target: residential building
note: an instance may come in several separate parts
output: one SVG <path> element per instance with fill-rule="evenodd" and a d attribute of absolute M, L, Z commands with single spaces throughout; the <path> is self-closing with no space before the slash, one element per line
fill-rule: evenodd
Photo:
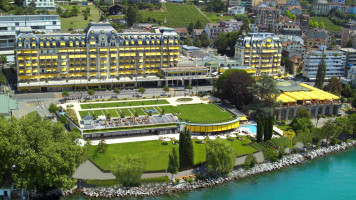
<path fill-rule="evenodd" d="M 254 13 L 255 19 L 255 24 L 259 26 L 266 26 L 272 28 L 274 24 L 278 23 L 279 21 L 280 10 L 274 7 L 271 7 L 263 3 L 253 8 L 252 9 L 252 13 Z"/>
<path fill-rule="evenodd" d="M 12 116 L 13 109 L 14 110 L 18 110 L 18 104 L 17 100 L 10 97 L 9 94 L 1 93 L 0 94 L 0 117 L 5 117 L 7 118 Z M 0 196 L 1 198 L 1 194 Z"/>
<path fill-rule="evenodd" d="M 344 5 L 345 4 L 345 0 L 332 0 L 332 2 L 337 3 Z"/>
<path fill-rule="evenodd" d="M 323 45 L 330 46 L 331 42 L 331 35 L 329 31 L 324 29 L 319 28 L 315 28 L 313 29 L 309 29 L 306 33 L 306 34 L 305 38 L 307 47 L 318 45 Z"/>
<path fill-rule="evenodd" d="M 312 6 L 312 10 L 317 14 L 327 14 L 329 11 L 329 4 L 327 0 L 317 0 Z"/>
<path fill-rule="evenodd" d="M 321 62 L 323 54 L 325 55 L 326 70 L 325 79 L 330 79 L 331 77 L 335 77 L 340 78 L 345 76 L 346 74 L 345 68 L 346 60 L 346 56 L 345 52 L 341 51 L 334 50 L 332 51 L 327 51 L 311 50 L 313 51 L 309 51 L 309 54 L 304 55 L 303 76 L 309 79 L 310 80 L 315 80 L 318 68 L 318 66 Z"/>
<path fill-rule="evenodd" d="M 23 3 L 23 7 L 29 6 L 32 1 L 34 1 L 36 6 L 36 9 L 41 9 L 54 10 L 55 8 L 54 0 L 24 0 Z"/>
<path fill-rule="evenodd" d="M 228 7 L 241 6 L 241 0 L 228 0 L 227 3 L 228 3 Z"/>
<path fill-rule="evenodd" d="M 208 23 L 205 27 L 204 31 L 213 42 L 220 32 L 226 32 L 239 31 L 241 26 L 242 26 L 242 22 L 241 21 L 229 20 L 227 21 L 219 21 L 219 23 Z"/>
<path fill-rule="evenodd" d="M 285 3 L 287 4 L 285 5 L 290 6 L 296 6 L 300 5 L 300 2 L 296 0 L 291 0 Z"/>
<path fill-rule="evenodd" d="M 352 48 L 342 48 L 339 50 L 345 52 L 346 56 L 346 63 L 345 68 L 346 66 L 346 72 L 348 72 L 348 70 L 349 70 L 351 66 L 356 66 L 356 49 Z"/>
<path fill-rule="evenodd" d="M 123 11 L 123 7 L 122 6 L 118 4 L 113 4 L 115 5 L 112 5 L 108 7 L 108 11 L 109 15 L 121 15 Z"/>
<path fill-rule="evenodd" d="M 301 35 L 301 29 L 298 24 L 291 22 L 287 22 L 289 23 L 278 23 L 273 26 L 273 29 L 275 33 L 280 33 L 284 35 Z"/>
<path fill-rule="evenodd" d="M 174 29 L 177 34 L 178 34 L 181 39 L 183 39 L 187 37 L 189 37 L 189 35 L 187 29 L 188 28 L 176 28 Z"/>
<path fill-rule="evenodd" d="M 302 9 L 300 5 L 294 5 L 296 6 L 292 6 L 288 7 L 288 11 L 289 10 L 291 14 L 298 15 L 302 15 Z"/>
<path fill-rule="evenodd" d="M 17 33 L 20 29 L 27 28 L 32 28 L 34 31 L 47 33 L 60 31 L 61 27 L 61 22 L 58 15 L 6 15 L 4 16 L 0 16 L 0 54 L 6 55 L 8 62 L 14 62 L 14 56 L 15 40 Z"/>
<path fill-rule="evenodd" d="M 228 10 L 228 15 L 231 16 L 239 15 L 241 14 L 245 14 L 245 7 L 239 6 L 235 6 L 233 7 L 229 7 Z"/>
<path fill-rule="evenodd" d="M 247 36 L 239 38 L 236 44 L 235 49 L 235 58 L 238 62 L 240 66 L 247 66 L 252 67 L 256 69 L 256 75 L 258 76 L 263 74 L 267 74 L 273 76 L 277 76 L 280 71 L 280 67 L 282 48 L 282 44 L 279 37 L 272 33 L 249 33 Z"/>
<path fill-rule="evenodd" d="M 310 49 L 308 48 L 318 48 L 318 46 L 324 45 L 322 46 L 327 46 L 327 44 L 326 40 L 319 38 L 308 38 L 305 40 L 306 48 Z"/>
<path fill-rule="evenodd" d="M 204 29 L 193 29 L 193 33 L 192 31 L 191 35 L 194 41 L 197 37 L 199 37 L 206 32 L 204 32 Z"/>
<path fill-rule="evenodd" d="M 341 36 L 341 45 L 342 47 L 346 47 L 348 41 L 351 40 L 354 48 L 356 47 L 356 21 L 351 21 L 349 22 L 343 26 L 343 28 Z"/>
<path fill-rule="evenodd" d="M 83 34 L 58 33 L 50 34 L 35 34 L 31 31 L 21 31 L 18 35 L 16 41 L 16 67 L 18 74 L 18 90 L 23 91 L 60 91 L 64 89 L 96 87 L 113 87 L 113 84 L 125 84 L 132 83 L 132 77 L 136 76 L 136 82 L 157 81 L 157 74 L 163 68 L 167 68 L 177 66 L 178 62 L 179 48 L 180 39 L 177 33 L 172 29 L 160 29 L 159 33 L 142 32 L 138 33 L 117 33 L 115 29 L 108 23 L 90 23 Z M 152 79 L 147 78 L 149 75 Z"/>
<path fill-rule="evenodd" d="M 296 56 L 296 55 L 292 57 L 291 56 L 290 61 L 292 64 L 290 71 L 291 74 L 295 75 L 300 72 L 301 72 L 301 71 L 303 67 L 303 57 L 301 56 Z"/>
<path fill-rule="evenodd" d="M 350 68 L 347 73 L 347 78 L 343 78 L 342 81 L 342 83 L 347 84 L 349 84 L 353 86 L 354 87 L 356 87 L 356 65 L 352 65 L 354 66 L 350 66 Z"/>
<path fill-rule="evenodd" d="M 288 58 L 292 58 L 294 56 L 299 56 L 304 57 L 306 53 L 306 47 L 302 44 L 300 42 L 294 41 L 290 41 L 292 42 L 287 42 L 283 44 L 283 53 L 288 54 Z"/>

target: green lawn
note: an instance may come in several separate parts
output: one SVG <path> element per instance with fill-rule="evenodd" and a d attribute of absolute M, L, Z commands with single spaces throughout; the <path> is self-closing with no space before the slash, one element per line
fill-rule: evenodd
<path fill-rule="evenodd" d="M 320 22 L 324 22 L 325 26 L 325 30 L 326 29 L 332 32 L 336 33 L 342 31 L 342 27 L 337 25 L 336 25 L 326 17 L 311 17 L 311 20 L 316 21 L 320 24 Z"/>
<path fill-rule="evenodd" d="M 148 105 L 165 104 L 169 104 L 169 102 L 167 100 L 163 99 L 159 100 L 152 100 L 138 101 L 134 101 L 116 102 L 96 103 L 92 103 L 80 104 L 82 110 L 83 109 L 102 108 L 117 107 L 124 107 L 133 106 Z"/>
<path fill-rule="evenodd" d="M 286 131 L 293 128 L 287 125 L 285 126 L 276 126 L 283 131 Z"/>
<path fill-rule="evenodd" d="M 90 8 L 90 15 L 88 18 L 88 20 L 84 20 L 84 17 L 81 12 L 78 15 L 78 16 L 67 18 L 61 18 L 60 16 L 61 22 L 61 30 L 64 31 L 68 31 L 69 28 L 76 29 L 81 29 L 86 28 L 89 23 L 91 19 L 94 23 L 95 22 L 99 21 L 100 16 L 99 14 L 99 10 L 93 5 L 88 5 L 90 6 L 78 6 L 80 10 L 80 11 L 84 10 L 88 7 Z M 66 9 L 70 9 L 74 6 L 70 5 L 67 5 L 69 6 L 61 6 L 64 7 Z"/>
<path fill-rule="evenodd" d="M 176 147 L 177 153 L 179 147 L 172 144 L 172 142 L 167 142 L 168 144 L 164 145 L 161 141 L 155 140 L 157 141 L 153 141 L 135 142 L 129 143 L 109 144 L 105 154 L 100 153 L 94 154 L 97 146 L 92 147 L 89 152 L 89 158 L 96 164 L 101 168 L 105 170 L 109 170 L 114 161 L 119 157 L 125 155 L 136 155 L 142 158 L 146 164 L 145 171 L 155 171 L 164 170 L 168 168 L 168 157 L 173 147 Z M 255 152 L 256 150 L 245 144 L 251 142 L 251 141 L 244 137 L 242 142 L 236 139 L 232 143 L 236 150 L 238 155 L 249 154 Z M 205 144 L 200 144 L 196 143 L 196 140 L 193 140 L 194 156 L 194 163 L 198 164 L 205 161 L 206 153 L 205 148 Z"/>
<path fill-rule="evenodd" d="M 188 121 L 194 123 L 214 123 L 228 121 L 232 119 L 233 115 L 227 111 L 223 111 L 217 106 L 213 104 L 187 104 L 189 105 L 169 106 L 159 106 L 145 107 L 125 108 L 107 109 L 97 110 L 83 111 L 79 111 L 81 118 L 89 114 L 90 115 L 95 112 L 96 116 L 103 115 L 107 115 L 109 112 L 111 117 L 117 117 L 123 112 L 127 116 L 134 115 L 136 110 L 141 116 L 145 114 L 144 110 L 149 110 L 153 109 L 158 111 L 157 113 L 153 113 L 153 115 L 160 114 L 164 109 L 166 114 L 171 113 L 175 115 L 182 121 Z M 112 107 L 112 104 L 116 105 L 128 106 L 129 103 L 124 104 L 121 103 L 102 103 L 107 105 L 107 107 Z M 145 101 L 145 105 L 149 105 L 156 102 L 156 99 L 151 101 Z M 136 101 L 138 103 L 130 102 L 131 105 L 142 105 L 142 101 Z M 87 106 L 87 104 L 81 104 L 82 108 Z M 92 107 L 96 106 L 98 107 L 104 105 L 96 105 L 92 104 Z M 166 100 L 158 100 L 160 101 L 164 101 L 168 103 Z M 161 105 L 165 102 L 160 102 Z"/>
<path fill-rule="evenodd" d="M 189 121 L 195 123 L 209 123 L 216 122 L 227 121 L 232 119 L 233 115 L 227 111 L 221 111 L 220 108 L 213 104 L 189 104 L 187 105 L 183 105 L 175 106 L 174 109 L 175 109 L 181 114 L 177 114 L 177 116 L 180 120 L 185 121 Z"/>
<path fill-rule="evenodd" d="M 201 14 L 197 8 L 193 5 L 182 4 L 166 3 L 167 4 L 163 4 L 163 9 L 159 11 L 140 10 L 140 14 L 141 14 L 143 20 L 147 19 L 149 17 L 163 23 L 166 17 L 167 25 L 165 26 L 177 28 L 178 27 L 188 27 L 189 23 L 194 23 L 194 25 L 198 19 L 201 22 L 204 27 L 209 21 L 205 16 Z"/>

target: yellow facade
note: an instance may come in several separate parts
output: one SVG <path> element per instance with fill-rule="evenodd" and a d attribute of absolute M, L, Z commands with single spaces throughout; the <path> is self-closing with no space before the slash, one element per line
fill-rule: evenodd
<path fill-rule="evenodd" d="M 161 67 L 172 67 L 177 66 L 178 62 L 179 46 L 179 36 L 174 32 L 170 31 L 158 34 L 146 33 L 118 34 L 111 26 L 107 26 L 101 30 L 102 24 L 96 28 L 94 25 L 88 29 L 86 35 L 70 34 L 63 36 L 63 34 L 54 35 L 35 35 L 31 33 L 20 33 L 16 42 L 17 43 L 15 51 L 16 55 L 16 64 L 19 82 L 35 81 L 39 82 L 52 81 L 59 81 L 75 79 L 97 79 L 104 80 L 117 77 L 134 76 L 155 75 L 159 72 Z"/>
<path fill-rule="evenodd" d="M 203 125 L 202 124 L 198 125 L 187 125 L 186 127 L 186 131 L 190 131 L 196 133 L 210 133 L 224 131 L 231 130 L 239 127 L 239 121 L 236 121 L 238 122 L 234 122 L 220 125 L 209 124 Z"/>

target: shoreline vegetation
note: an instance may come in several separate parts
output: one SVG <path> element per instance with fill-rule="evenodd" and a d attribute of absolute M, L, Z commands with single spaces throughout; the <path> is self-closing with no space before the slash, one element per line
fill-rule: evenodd
<path fill-rule="evenodd" d="M 178 184 L 168 183 L 149 185 L 143 185 L 139 187 L 122 187 L 116 186 L 110 187 L 84 188 L 75 188 L 66 191 L 62 191 L 62 196 L 68 196 L 76 193 L 80 193 L 86 196 L 98 198 L 136 197 L 150 197 L 155 196 L 170 195 L 177 192 L 185 192 L 205 188 L 213 187 L 221 184 L 246 178 L 252 176 L 270 172 L 281 169 L 288 166 L 300 164 L 307 160 L 311 160 L 341 151 L 349 149 L 356 146 L 356 140 L 352 140 L 338 144 L 309 151 L 304 150 L 299 153 L 291 154 L 283 157 L 277 162 L 267 162 L 255 165 L 255 166 L 248 170 L 241 167 L 231 172 L 226 176 L 222 176 L 215 178 L 200 179 L 193 182 L 188 182 L 182 181 Z"/>

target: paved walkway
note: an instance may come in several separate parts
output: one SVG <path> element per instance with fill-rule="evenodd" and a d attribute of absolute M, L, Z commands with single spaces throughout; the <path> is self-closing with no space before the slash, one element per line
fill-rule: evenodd
<path fill-rule="evenodd" d="M 115 179 L 115 176 L 111 173 L 105 173 L 103 172 L 92 163 L 92 162 L 88 160 L 86 161 L 78 167 L 72 177 L 76 179 L 84 179 L 82 180 L 91 179 L 101 180 L 108 179 Z"/>

